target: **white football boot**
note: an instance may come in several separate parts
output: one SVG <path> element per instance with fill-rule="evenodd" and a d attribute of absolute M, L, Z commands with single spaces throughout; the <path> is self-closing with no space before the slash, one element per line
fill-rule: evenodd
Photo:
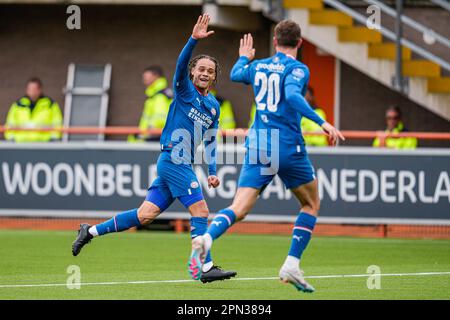
<path fill-rule="evenodd" d="M 279 275 L 281 281 L 285 283 L 289 283 L 293 285 L 297 290 L 304 292 L 311 293 L 315 291 L 314 287 L 307 283 L 303 276 L 303 270 L 302 270 L 298 267 L 294 267 L 294 268 L 283 265 L 280 270 Z"/>

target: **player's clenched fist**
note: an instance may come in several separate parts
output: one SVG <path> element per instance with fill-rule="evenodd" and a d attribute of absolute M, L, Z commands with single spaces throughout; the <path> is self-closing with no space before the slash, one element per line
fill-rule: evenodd
<path fill-rule="evenodd" d="M 220 185 L 220 181 L 218 177 L 216 176 L 209 176 L 208 179 L 208 185 L 209 189 L 211 187 L 215 188 L 219 186 Z"/>
<path fill-rule="evenodd" d="M 210 16 L 207 14 L 203 14 L 205 15 L 200 15 L 194 27 L 193 26 L 192 37 L 195 39 L 200 39 L 205 38 L 214 33 L 214 31 L 207 31 L 210 19 Z"/>
<path fill-rule="evenodd" d="M 251 34 L 249 33 L 250 34 L 245 34 L 242 39 L 241 37 L 239 51 L 239 56 L 246 56 L 249 60 L 253 60 L 255 56 L 255 50 L 253 47 L 253 39 Z"/>

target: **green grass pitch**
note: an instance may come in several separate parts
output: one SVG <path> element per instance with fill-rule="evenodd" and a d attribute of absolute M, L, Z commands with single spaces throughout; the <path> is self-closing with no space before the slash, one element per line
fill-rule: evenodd
<path fill-rule="evenodd" d="M 244 235 L 228 235 L 216 242 L 213 254 L 216 263 L 224 267 L 238 271 L 238 277 L 234 280 L 204 284 L 192 281 L 178 282 L 158 282 L 168 280 L 189 280 L 186 266 L 190 248 L 189 235 L 159 232 L 129 232 L 109 235 L 96 239 L 85 247 L 78 257 L 71 256 L 71 244 L 76 232 L 18 231 L 2 230 L 0 234 L 0 299 L 224 299 L 450 299 L 450 241 L 430 240 L 376 239 L 314 237 L 303 258 L 302 265 L 306 276 L 347 275 L 365 275 L 369 265 L 379 265 L 382 274 L 400 273 L 405 275 L 381 276 L 381 289 L 367 289 L 367 277 L 333 277 L 308 279 L 317 288 L 314 294 L 299 293 L 292 287 L 269 277 L 277 277 L 279 268 L 284 260 L 290 241 L 290 236 Z M 81 282 L 92 285 L 82 285 L 80 289 L 68 289 L 65 284 L 69 275 L 66 268 L 71 265 L 79 265 L 81 272 Z M 407 273 L 446 272 L 448 274 L 420 275 L 408 275 Z M 11 285 L 32 285 L 51 284 L 47 286 L 30 286 L 15 287 Z M 153 281 L 157 282 L 144 283 L 125 283 L 132 281 Z M 97 284 L 100 282 L 117 282 L 114 284 Z"/>

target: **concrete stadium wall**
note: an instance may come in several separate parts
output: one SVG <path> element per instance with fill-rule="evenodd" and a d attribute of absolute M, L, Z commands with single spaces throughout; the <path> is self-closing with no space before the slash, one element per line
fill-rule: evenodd
<path fill-rule="evenodd" d="M 201 6 L 81 6 L 81 31 L 71 31 L 66 28 L 66 6 L 48 5 L 0 5 L 0 123 L 4 123 L 10 104 L 23 94 L 25 81 L 32 76 L 38 76 L 44 81 L 45 93 L 64 106 L 63 88 L 66 84 L 67 68 L 69 63 L 74 62 L 82 64 L 99 64 L 112 63 L 112 81 L 107 125 L 136 125 L 140 116 L 145 98 L 143 86 L 141 82 L 141 72 L 147 66 L 153 64 L 161 64 L 171 82 L 178 54 L 190 35 L 193 24 L 201 11 Z M 229 72 L 238 55 L 240 32 L 214 28 L 216 34 L 209 39 L 200 42 L 194 54 L 207 53 L 218 58 L 223 71 L 219 78 L 218 87 L 219 94 L 229 98 L 239 111 L 236 116 L 239 127 L 247 125 L 251 104 L 251 91 L 242 85 L 233 83 L 229 80 Z M 250 13 L 258 16 L 263 26 L 261 30 L 254 32 L 258 58 L 269 55 L 270 22 L 256 13 Z"/>

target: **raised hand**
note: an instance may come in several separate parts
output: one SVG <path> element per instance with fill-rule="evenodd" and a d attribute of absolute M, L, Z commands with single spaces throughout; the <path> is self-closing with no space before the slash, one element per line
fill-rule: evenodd
<path fill-rule="evenodd" d="M 253 47 L 253 39 L 252 35 L 249 33 L 243 36 L 240 41 L 239 54 L 239 56 L 246 56 L 249 60 L 253 60 L 255 56 L 255 50 Z"/>
<path fill-rule="evenodd" d="M 327 133 L 330 138 L 331 142 L 331 145 L 334 146 L 338 140 L 339 139 L 340 139 L 345 142 L 345 138 L 339 130 L 338 130 L 333 126 L 327 122 L 324 122 L 322 125 L 322 129 Z"/>
<path fill-rule="evenodd" d="M 207 14 L 202 14 L 204 15 L 200 15 L 198 19 L 196 24 L 194 25 L 192 33 L 192 37 L 195 39 L 200 39 L 205 38 L 209 36 L 215 32 L 213 31 L 208 31 L 208 25 L 210 20 L 210 16 Z"/>

